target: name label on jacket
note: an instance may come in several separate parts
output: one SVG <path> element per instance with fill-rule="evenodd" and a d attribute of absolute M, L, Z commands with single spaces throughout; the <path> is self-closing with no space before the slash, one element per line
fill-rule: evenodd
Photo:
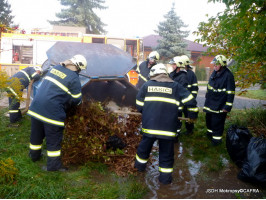
<path fill-rule="evenodd" d="M 50 72 L 55 75 L 61 78 L 62 79 L 64 79 L 67 75 L 60 71 L 53 68 Z"/>
<path fill-rule="evenodd" d="M 148 86 L 148 92 L 156 92 L 163 93 L 172 94 L 172 88 L 162 87 L 152 86 Z"/>

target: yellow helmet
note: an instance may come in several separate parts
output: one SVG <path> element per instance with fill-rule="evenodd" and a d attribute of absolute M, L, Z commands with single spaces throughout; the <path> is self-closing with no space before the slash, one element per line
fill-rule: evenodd
<path fill-rule="evenodd" d="M 82 55 L 77 55 L 73 56 L 70 60 L 71 62 L 81 70 L 83 70 L 87 68 L 87 63 L 86 58 Z"/>
<path fill-rule="evenodd" d="M 150 77 L 154 76 L 158 74 L 167 74 L 167 70 L 165 65 L 161 63 L 155 65 L 151 68 L 150 73 Z"/>
<path fill-rule="evenodd" d="M 181 56 L 181 57 L 185 66 L 190 64 L 190 60 L 188 56 L 184 55 Z"/>
<path fill-rule="evenodd" d="M 227 60 L 225 56 L 221 55 L 219 55 L 215 56 L 216 57 L 212 60 L 211 64 L 220 64 L 222 66 L 226 66 L 227 64 Z"/>
<path fill-rule="evenodd" d="M 160 58 L 160 56 L 158 52 L 157 51 L 153 51 L 149 54 L 148 58 L 150 59 L 159 60 Z"/>
<path fill-rule="evenodd" d="M 180 68 L 185 68 L 185 66 L 183 60 L 181 56 L 177 56 L 173 58 L 173 64 L 177 64 L 175 65 Z"/>

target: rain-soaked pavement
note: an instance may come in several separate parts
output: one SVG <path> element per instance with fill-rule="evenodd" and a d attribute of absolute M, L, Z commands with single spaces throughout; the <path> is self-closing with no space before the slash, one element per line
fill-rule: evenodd
<path fill-rule="evenodd" d="M 203 199 L 225 199 L 248 198 L 266 198 L 266 189 L 241 181 L 236 177 L 239 170 L 236 166 L 224 158 L 223 161 L 226 166 L 224 169 L 218 172 L 203 172 L 202 166 L 200 162 L 196 162 L 184 156 L 185 150 L 182 143 L 178 143 L 175 147 L 175 160 L 173 176 L 173 182 L 168 185 L 159 184 L 158 178 L 159 174 L 158 169 L 158 156 L 154 153 L 152 161 L 144 173 L 142 178 L 148 187 L 150 191 L 144 198 L 149 199 Z"/>

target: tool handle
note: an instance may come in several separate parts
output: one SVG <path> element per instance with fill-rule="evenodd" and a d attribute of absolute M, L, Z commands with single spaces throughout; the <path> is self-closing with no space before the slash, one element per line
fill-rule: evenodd
<path fill-rule="evenodd" d="M 142 114 L 138 112 L 124 111 L 118 110 L 113 111 L 114 113 L 121 114 L 138 115 L 140 115 L 138 116 L 142 115 Z M 189 119 L 190 118 L 178 117 L 179 120 L 183 120 L 188 121 Z"/>
<path fill-rule="evenodd" d="M 30 99 L 31 89 L 32 91 L 32 85 L 34 81 L 34 79 L 32 79 L 28 87 L 27 95 L 26 102 L 26 107 L 21 110 L 21 113 L 22 115 L 27 113 L 28 109 L 29 109 Z"/>

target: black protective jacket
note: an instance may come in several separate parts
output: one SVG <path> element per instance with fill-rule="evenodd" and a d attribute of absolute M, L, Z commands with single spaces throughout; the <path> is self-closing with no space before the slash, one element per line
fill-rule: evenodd
<path fill-rule="evenodd" d="M 199 88 L 198 87 L 198 83 L 197 78 L 195 74 L 192 70 L 191 70 L 190 65 L 187 70 L 188 84 L 187 89 L 188 87 L 188 89 L 196 99 L 198 92 Z"/>
<path fill-rule="evenodd" d="M 137 95 L 136 104 L 138 111 L 142 113 L 142 133 L 148 137 L 154 137 L 164 139 L 169 139 L 174 140 L 176 135 L 177 130 L 178 112 L 178 107 L 181 103 L 185 104 L 188 108 L 188 116 L 193 119 L 197 118 L 198 112 L 197 102 L 191 93 L 181 85 L 177 82 L 159 82 L 154 80 L 150 80 L 142 86 Z"/>
<path fill-rule="evenodd" d="M 22 85 L 21 92 L 25 87 L 26 89 L 33 78 L 36 81 L 40 79 L 41 75 L 37 73 L 35 69 L 33 68 L 35 67 L 29 67 L 25 68 L 15 74 L 11 77 L 11 79 L 14 78 L 18 78 L 20 82 L 20 84 Z M 14 90 L 10 87 L 8 87 L 8 90 L 14 94 L 16 97 L 17 95 Z"/>
<path fill-rule="evenodd" d="M 139 88 L 146 82 L 150 79 L 149 77 L 150 69 L 151 69 L 153 65 L 149 68 L 148 67 L 149 61 L 147 58 L 147 60 L 142 62 L 136 69 L 136 70 L 139 75 L 139 79 L 137 84 L 136 87 Z"/>
<path fill-rule="evenodd" d="M 222 113 L 223 108 L 224 109 L 229 112 L 231 111 L 234 99 L 235 93 L 235 84 L 234 77 L 232 73 L 228 68 L 224 68 L 218 74 L 215 70 L 211 75 L 207 86 L 207 89 L 206 98 L 203 110 L 206 112 L 218 113 Z"/>
<path fill-rule="evenodd" d="M 60 65 L 57 65 L 50 70 L 45 77 L 34 98 L 28 111 L 28 115 L 46 123 L 58 126 L 64 126 L 64 121 L 66 117 L 66 108 L 81 103 L 82 96 L 81 91 L 81 84 L 79 78 L 78 73 Z"/>
<path fill-rule="evenodd" d="M 177 82 L 183 86 L 183 87 L 187 88 L 189 83 L 188 80 L 187 72 L 186 71 L 182 71 L 176 72 L 176 70 L 172 72 L 169 75 L 171 79 Z"/>

